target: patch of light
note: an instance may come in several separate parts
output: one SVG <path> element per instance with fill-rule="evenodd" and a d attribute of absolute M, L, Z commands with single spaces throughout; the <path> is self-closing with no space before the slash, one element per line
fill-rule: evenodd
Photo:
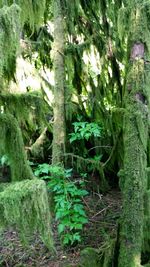
<path fill-rule="evenodd" d="M 89 71 L 93 79 L 93 81 L 96 87 L 98 85 L 97 80 L 97 74 L 98 76 L 101 72 L 101 69 L 100 58 L 99 54 L 94 46 L 92 44 L 90 51 L 91 52 L 84 51 L 83 56 L 83 58 L 82 58 L 87 68 L 87 72 Z"/>
<path fill-rule="evenodd" d="M 50 21 L 48 21 L 47 26 L 48 34 L 49 32 L 52 36 L 54 32 L 54 23 L 53 23 Z"/>
<path fill-rule="evenodd" d="M 12 82 L 10 84 L 10 92 L 19 92 L 23 93 L 27 92 L 27 89 L 35 90 L 39 90 L 41 87 L 41 82 L 38 73 L 33 64 L 32 64 L 28 61 L 23 59 L 22 57 L 18 57 L 17 60 L 17 65 L 15 79 L 16 79 L 16 83 Z"/>
<path fill-rule="evenodd" d="M 112 105 L 112 102 L 110 105 L 106 97 L 104 99 L 104 103 L 106 110 L 108 110 L 109 111 L 114 109 L 116 107 Z"/>
<path fill-rule="evenodd" d="M 109 65 L 108 67 L 108 71 L 110 75 L 111 79 L 112 77 L 112 69 Z"/>
<path fill-rule="evenodd" d="M 4 106 L 0 106 L 0 113 L 3 114 L 4 112 Z"/>
<path fill-rule="evenodd" d="M 40 72 L 42 77 L 52 86 L 56 85 L 55 84 L 54 75 L 54 71 L 50 71 L 49 69 L 44 69 L 43 71 L 43 68 Z"/>
<path fill-rule="evenodd" d="M 100 63 L 100 59 L 99 55 L 94 47 L 95 46 L 91 46 L 91 51 L 87 53 L 88 52 L 84 51 L 83 56 L 83 60 L 86 65 L 91 65 L 91 69 L 96 75 L 100 74 L 101 70 L 101 67 L 99 61 Z"/>

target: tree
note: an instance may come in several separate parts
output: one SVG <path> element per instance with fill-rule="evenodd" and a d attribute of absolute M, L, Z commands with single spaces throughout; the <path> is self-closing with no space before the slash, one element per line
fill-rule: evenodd
<path fill-rule="evenodd" d="M 62 5 L 60 0 L 56 0 L 53 4 L 54 16 L 54 34 L 53 55 L 54 74 L 55 76 L 54 97 L 53 114 L 54 112 L 53 133 L 53 141 L 52 162 L 54 164 L 59 164 L 63 163 L 63 158 L 65 150 L 65 66 L 64 64 L 65 56 L 64 52 L 65 46 L 64 21 L 63 18 L 62 9 Z"/>
<path fill-rule="evenodd" d="M 144 213 L 146 203 L 144 203 L 145 194 L 147 194 L 148 186 L 147 168 L 148 166 L 147 156 L 148 136 L 148 122 L 149 110 L 148 106 L 149 90 L 148 92 L 150 70 L 149 65 L 146 63 L 149 57 L 150 52 L 149 39 L 150 35 L 149 20 L 149 16 L 147 12 L 147 3 L 132 0 L 134 1 L 128 1 L 123 11 L 129 14 L 129 27 L 126 31 L 126 36 L 128 36 L 128 53 L 126 70 L 125 95 L 124 94 L 125 110 L 123 127 L 124 131 L 124 156 L 123 171 L 121 171 L 121 179 L 120 183 L 123 196 L 123 207 L 121 219 L 120 242 L 119 261 L 118 266 L 121 267 L 123 266 L 134 267 L 142 266 L 142 262 L 141 254 L 147 250 L 148 246 L 146 245 L 149 241 L 148 233 L 148 229 L 146 229 L 145 224 L 147 214 Z"/>

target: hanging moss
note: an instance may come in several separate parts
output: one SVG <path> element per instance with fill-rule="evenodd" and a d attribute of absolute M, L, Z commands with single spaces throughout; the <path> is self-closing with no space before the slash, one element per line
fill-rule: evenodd
<path fill-rule="evenodd" d="M 33 234 L 38 232 L 46 246 L 51 250 L 54 250 L 52 236 L 50 224 L 50 211 L 49 211 L 47 195 L 45 183 L 40 180 L 35 179 L 31 181 L 28 180 L 20 182 L 13 183 L 6 187 L 3 192 L 0 192 L 0 228 L 4 229 L 11 226 L 16 228 L 19 232 L 21 240 L 26 243 L 33 237 Z"/>
<path fill-rule="evenodd" d="M 34 1 L 28 0 L 16 0 L 15 3 L 20 7 L 21 11 L 21 22 L 22 26 L 26 23 L 28 23 L 33 31 L 36 27 L 37 28 L 43 23 L 45 7 L 45 0 L 40 1 L 38 0 L 32 0 Z M 0 0 L 0 7 L 3 7 L 5 3 L 5 5 L 11 6 L 14 2 L 13 0 Z"/>
<path fill-rule="evenodd" d="M 25 23 L 29 25 L 32 30 L 36 29 L 42 24 L 44 17 L 45 4 L 45 0 L 40 1 L 38 0 L 31 1 L 29 0 L 23 1 L 25 0 L 16 0 L 15 2 L 10 0 L 4 1 L 0 0 L 0 79 L 5 78 L 9 80 L 13 77 L 16 67 L 16 60 L 19 44 L 20 34 L 23 27 Z"/>
<path fill-rule="evenodd" d="M 118 13 L 118 31 L 119 37 L 121 41 L 124 41 L 124 38 L 128 28 L 129 24 L 129 13 L 127 8 L 123 7 L 121 7 Z"/>
<path fill-rule="evenodd" d="M 19 124 L 19 126 L 28 124 L 28 129 L 29 129 L 33 131 L 36 130 L 37 125 L 38 125 L 43 129 L 45 126 L 46 121 L 45 116 L 46 113 L 50 113 L 49 109 L 46 103 L 43 99 L 42 95 L 29 93 L 21 94 L 20 93 L 16 94 L 4 93 L 6 94 L 0 94 L 0 106 L 3 106 L 4 112 L 7 113 L 14 115 L 17 120 Z"/>
<path fill-rule="evenodd" d="M 63 14 L 66 18 L 66 22 L 68 30 L 69 33 L 71 34 L 75 34 L 75 27 L 74 27 L 76 22 L 77 22 L 79 16 L 79 12 L 80 2 L 79 0 L 71 0 L 73 1 L 65 0 L 60 1 L 62 2 L 62 6 Z"/>
<path fill-rule="evenodd" d="M 24 150 L 24 146 L 22 136 L 20 129 L 16 120 L 12 115 L 8 114 L 0 114 L 0 155 L 5 154 L 8 156 L 10 164 L 11 172 L 11 180 L 14 181 L 20 181 L 26 179 L 31 179 L 33 178 L 33 174 L 27 161 L 26 155 Z"/>
<path fill-rule="evenodd" d="M 9 80 L 13 75 L 15 71 L 16 65 L 16 60 L 18 48 L 20 32 L 20 9 L 18 5 L 14 4 L 13 5 L 9 7 L 5 6 L 4 7 L 0 9 L 0 80 L 4 77 L 8 79 Z"/>

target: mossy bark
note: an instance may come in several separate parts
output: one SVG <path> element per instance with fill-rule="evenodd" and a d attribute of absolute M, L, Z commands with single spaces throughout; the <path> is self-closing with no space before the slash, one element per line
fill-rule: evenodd
<path fill-rule="evenodd" d="M 124 120 L 124 148 L 125 152 L 124 159 L 124 168 L 123 175 L 121 183 L 121 187 L 123 196 L 123 205 L 121 225 L 120 250 L 119 263 L 119 267 L 136 267 L 140 266 L 143 237 L 144 209 L 144 195 L 146 188 L 146 167 L 147 163 L 146 148 L 147 139 L 148 135 L 147 119 L 147 110 L 143 103 L 136 99 L 135 85 L 132 82 L 133 93 L 126 95 L 126 114 Z M 135 79 L 139 79 L 141 75 L 137 71 Z M 139 89 L 141 93 L 141 91 L 139 84 Z"/>
<path fill-rule="evenodd" d="M 17 121 L 12 115 L 8 114 L 0 114 L 0 151 L 1 155 L 5 154 L 8 156 L 10 164 L 11 174 L 11 181 L 20 181 L 26 179 L 31 179 L 34 177 L 31 169 L 28 163 L 25 152 L 24 147 L 21 131 L 18 125 Z"/>
<path fill-rule="evenodd" d="M 141 255 L 143 247 L 144 233 L 144 198 L 147 188 L 147 153 L 148 131 L 148 114 L 149 112 L 147 103 L 148 99 L 148 91 L 146 90 L 149 82 L 148 78 L 150 70 L 149 66 L 146 62 L 150 51 L 147 44 L 146 44 L 148 36 L 145 36 L 145 33 L 150 36 L 147 26 L 147 15 L 145 7 L 141 5 L 141 1 L 139 2 L 134 0 L 129 2 L 127 7 L 130 15 L 130 25 L 128 31 L 128 52 L 127 73 L 125 89 L 126 89 L 124 98 L 125 104 L 125 113 L 123 125 L 124 135 L 124 168 L 121 173 L 120 185 L 123 197 L 123 206 L 121 220 L 120 241 L 120 245 L 118 267 L 137 267 L 142 266 L 141 259 Z"/>
<path fill-rule="evenodd" d="M 58 164 L 63 162 L 63 156 L 65 149 L 65 95 L 65 76 L 64 55 L 64 48 L 65 44 L 64 41 L 65 37 L 64 32 L 64 19 L 63 21 L 61 2 L 60 0 L 57 0 L 53 2 L 54 8 L 54 36 L 53 53 L 54 71 L 55 77 L 54 98 L 53 112 L 54 112 L 53 134 L 53 141 L 52 158 L 53 164 Z"/>

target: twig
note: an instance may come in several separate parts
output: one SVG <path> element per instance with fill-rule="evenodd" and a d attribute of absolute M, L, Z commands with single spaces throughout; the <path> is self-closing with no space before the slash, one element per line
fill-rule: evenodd
<path fill-rule="evenodd" d="M 94 192 L 94 194 L 98 196 L 100 200 L 102 199 L 103 195 L 99 193 Z"/>
<path fill-rule="evenodd" d="M 96 148 L 112 148 L 112 146 L 108 146 L 110 145 L 106 146 L 95 146 L 89 149 L 88 151 L 90 151 Z"/>
<path fill-rule="evenodd" d="M 92 211 L 87 203 L 83 197 L 82 198 L 82 199 L 84 203 L 90 212 L 92 212 Z"/>
<path fill-rule="evenodd" d="M 120 133 L 119 133 L 116 139 L 114 146 L 113 145 L 109 158 L 105 161 L 107 162 L 104 162 L 102 166 L 103 166 L 104 169 L 105 167 L 111 159 L 117 146 L 118 140 Z"/>
<path fill-rule="evenodd" d="M 98 215 L 102 213 L 102 212 L 106 210 L 111 206 L 113 206 L 111 204 L 109 205 L 105 208 L 101 210 L 97 213 L 91 217 L 91 219 L 94 218 Z"/>
<path fill-rule="evenodd" d="M 94 160 L 90 159 L 86 158 L 88 159 L 82 157 L 78 155 L 76 155 L 72 153 L 65 153 L 64 156 L 67 157 L 65 156 L 70 156 L 70 157 L 79 159 L 86 162 L 96 164 L 94 165 L 98 164 L 102 169 L 102 165 L 101 162 L 98 162 Z"/>

